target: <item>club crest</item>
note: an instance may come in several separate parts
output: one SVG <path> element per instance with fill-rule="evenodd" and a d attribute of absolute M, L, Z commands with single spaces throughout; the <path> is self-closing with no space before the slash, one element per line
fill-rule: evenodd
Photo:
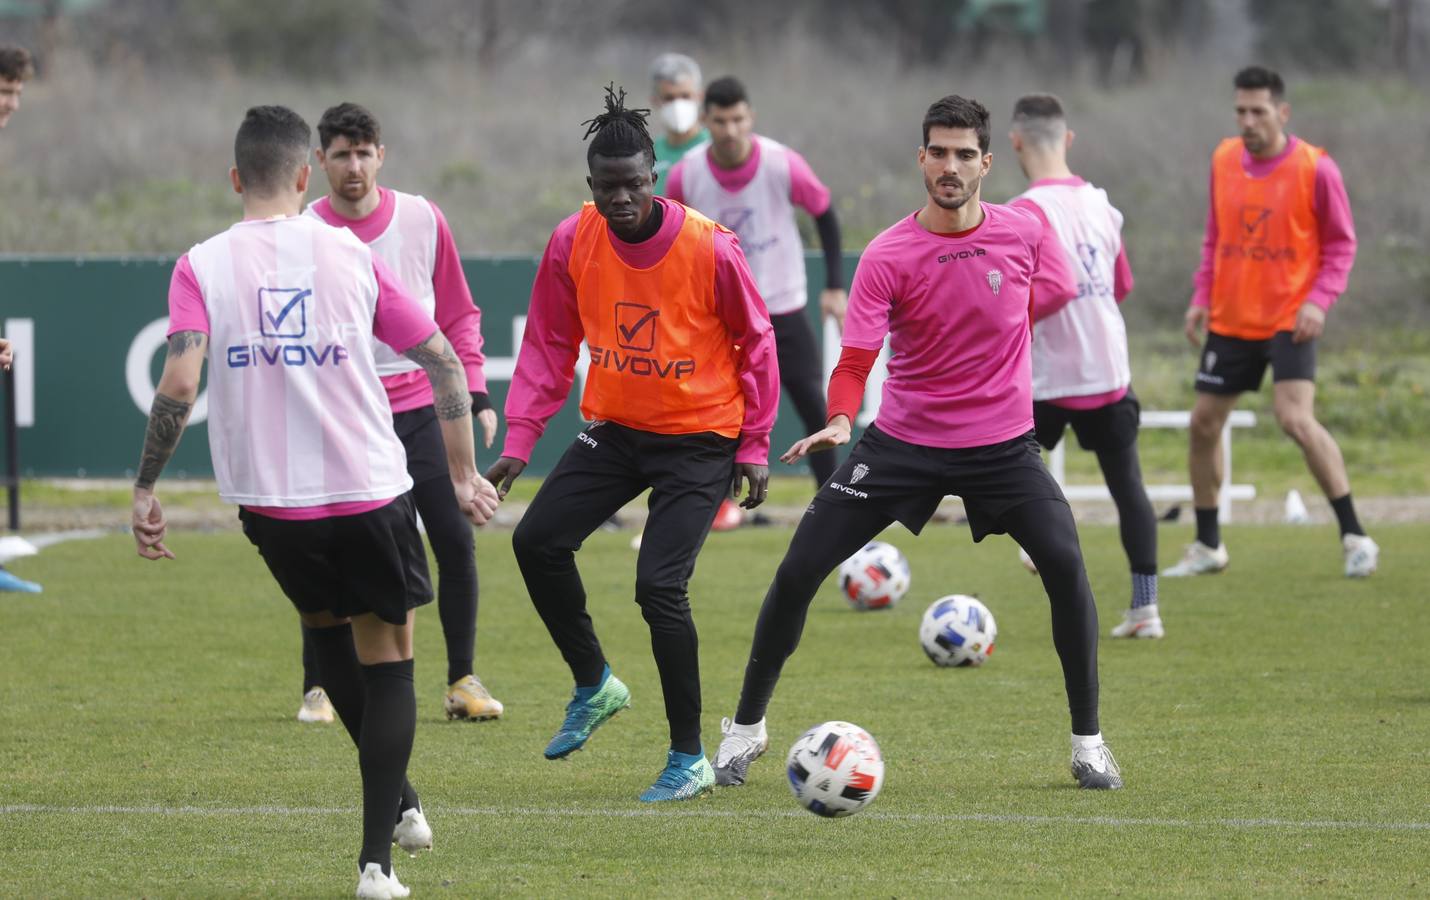
<path fill-rule="evenodd" d="M 1213 350 L 1208 350 L 1205 355 L 1203 367 L 1205 371 L 1210 372 L 1214 370 L 1217 359 L 1217 353 Z"/>
<path fill-rule="evenodd" d="M 988 283 L 995 296 L 999 293 L 1003 277 L 1000 270 L 994 269 L 987 272 L 986 277 Z"/>
<path fill-rule="evenodd" d="M 857 483 L 869 474 L 869 465 L 862 463 L 858 463 L 854 468 L 849 479 L 851 484 Z"/>

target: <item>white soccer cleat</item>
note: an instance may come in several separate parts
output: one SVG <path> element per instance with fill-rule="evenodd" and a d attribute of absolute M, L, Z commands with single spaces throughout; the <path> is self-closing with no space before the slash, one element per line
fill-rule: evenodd
<path fill-rule="evenodd" d="M 1164 628 L 1156 603 L 1150 605 L 1126 610 L 1122 622 L 1111 630 L 1111 638 L 1132 638 L 1155 639 L 1164 637 Z"/>
<path fill-rule="evenodd" d="M 297 721 L 307 723 L 330 723 L 334 721 L 335 711 L 327 695 L 322 687 L 314 687 L 304 694 L 303 700 L 297 715 Z"/>
<path fill-rule="evenodd" d="M 403 812 L 401 819 L 394 829 L 393 841 L 404 851 L 414 858 L 419 850 L 431 850 L 433 845 L 433 832 L 420 808 L 411 808 Z"/>
<path fill-rule="evenodd" d="M 716 784 L 725 786 L 744 785 L 749 765 L 768 750 L 769 741 L 763 717 L 757 725 L 745 726 L 736 724 L 729 718 L 724 718 L 721 723 L 722 739 L 715 757 L 714 768 Z"/>
<path fill-rule="evenodd" d="M 1345 534 L 1342 540 L 1345 564 L 1344 572 L 1346 577 L 1357 578 L 1368 577 L 1377 571 L 1379 547 L 1369 536 L 1363 535 Z"/>
<path fill-rule="evenodd" d="M 1038 575 L 1038 570 L 1036 565 L 1024 549 L 1020 545 L 1018 549 L 1019 561 L 1027 571 L 1034 575 Z"/>
<path fill-rule="evenodd" d="M 365 866 L 357 886 L 355 896 L 361 900 L 398 900 L 409 897 L 411 890 L 399 882 L 394 869 L 390 875 L 383 874 L 380 864 L 371 861 Z"/>
<path fill-rule="evenodd" d="M 1111 790 L 1123 788 L 1123 783 L 1119 766 L 1099 734 L 1091 739 L 1074 737 L 1071 764 L 1071 771 L 1080 788 L 1098 790 Z"/>
<path fill-rule="evenodd" d="M 1162 571 L 1162 577 L 1184 577 L 1218 573 L 1226 569 L 1229 563 L 1229 555 L 1224 543 L 1213 548 L 1194 540 L 1186 549 L 1182 558 L 1177 564 Z"/>

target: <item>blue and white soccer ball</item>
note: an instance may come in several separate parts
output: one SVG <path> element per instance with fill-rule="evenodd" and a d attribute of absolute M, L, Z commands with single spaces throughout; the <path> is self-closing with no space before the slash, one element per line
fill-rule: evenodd
<path fill-rule="evenodd" d="M 839 572 L 839 585 L 850 605 L 859 610 L 882 609 L 892 607 L 908 592 L 911 582 L 909 562 L 900 551 L 891 544 L 875 541 L 866 545 L 841 564 Z"/>
<path fill-rule="evenodd" d="M 984 663 L 993 651 L 997 635 L 997 627 L 993 615 L 981 601 L 972 596 L 956 594 L 940 598 L 925 611 L 920 627 L 920 641 L 926 654 L 936 665 L 948 667 L 978 666 Z"/>
<path fill-rule="evenodd" d="M 867 806 L 879 794 L 884 778 L 884 764 L 878 744 L 865 730 L 848 722 L 829 721 L 809 729 L 794 744 L 787 755 L 786 766 L 790 786 L 798 802 L 811 812 L 824 817 L 842 817 L 852 815 Z"/>

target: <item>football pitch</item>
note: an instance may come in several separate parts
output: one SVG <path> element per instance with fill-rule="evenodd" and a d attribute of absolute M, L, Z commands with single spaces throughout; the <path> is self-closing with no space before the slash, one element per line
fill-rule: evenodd
<path fill-rule="evenodd" d="M 444 659 L 435 605 L 419 611 L 417 645 L 418 732 L 410 772 L 436 834 L 434 852 L 393 860 L 414 896 L 826 896 L 1315 894 L 1398 896 L 1430 894 L 1430 610 L 1426 605 L 1428 525 L 1380 526 L 1381 572 L 1365 582 L 1346 581 L 1331 527 L 1229 527 L 1232 566 L 1224 575 L 1161 583 L 1165 641 L 1101 642 L 1102 726 L 1128 784 L 1121 792 L 1079 792 L 1068 772 L 1068 720 L 1045 598 L 1006 537 L 972 545 L 964 526 L 932 524 L 918 540 L 897 527 L 885 535 L 910 557 L 914 587 L 894 610 L 856 614 L 827 581 L 770 709 L 771 752 L 752 766 L 749 785 L 654 809 L 635 800 L 664 765 L 665 721 L 647 630 L 632 599 L 631 532 L 595 534 L 579 556 L 595 621 L 614 671 L 631 686 L 633 703 L 566 762 L 541 758 L 570 693 L 569 676 L 524 593 L 505 531 L 478 535 L 481 599 L 476 669 L 508 711 L 499 723 L 448 723 L 441 717 Z M 297 619 L 247 542 L 238 533 L 176 533 L 170 543 L 179 560 L 155 565 L 136 558 L 127 535 L 58 545 L 14 568 L 46 585 L 42 596 L 0 595 L 0 894 L 19 896 L 351 896 L 359 832 L 356 754 L 341 727 L 296 724 L 300 685 Z M 757 610 L 790 531 L 752 528 L 710 537 L 690 591 L 701 640 L 706 751 L 714 754 L 721 716 L 732 715 Z M 784 753 L 804 728 L 832 718 L 856 721 L 880 741 L 888 771 L 881 796 L 854 818 L 825 821 L 796 806 L 783 775 Z M 937 670 L 918 648 L 917 624 L 930 601 L 952 592 L 980 594 L 1000 625 L 996 652 L 981 670 Z M 1087 527 L 1081 532 L 1105 634 L 1127 602 L 1127 575 L 1115 527 Z M 1162 528 L 1160 558 L 1169 565 L 1191 532 L 1187 525 Z"/>

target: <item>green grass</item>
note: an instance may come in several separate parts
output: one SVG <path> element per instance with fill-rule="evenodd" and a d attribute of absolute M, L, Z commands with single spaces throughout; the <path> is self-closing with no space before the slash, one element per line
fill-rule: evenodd
<path fill-rule="evenodd" d="M 826 583 L 771 708 L 772 749 L 745 786 L 674 807 L 644 808 L 634 800 L 663 764 L 664 720 L 646 629 L 630 597 L 634 558 L 626 534 L 595 534 L 579 557 L 606 652 L 635 701 L 568 762 L 546 762 L 539 752 L 560 718 L 570 679 L 523 592 L 504 532 L 479 536 L 482 599 L 477 669 L 509 711 L 497 724 L 446 723 L 441 717 L 442 645 L 434 608 L 421 612 L 418 631 L 419 726 L 411 770 L 437 833 L 436 852 L 397 865 L 416 896 L 660 896 L 1154 894 L 1411 895 L 1430 889 L 1430 645 L 1420 556 L 1430 525 L 1377 528 L 1384 570 L 1364 583 L 1343 580 L 1333 532 L 1324 528 L 1228 528 L 1233 565 L 1224 576 L 1163 584 L 1164 642 L 1102 643 L 1103 727 L 1123 766 L 1128 788 L 1108 795 L 1077 792 L 1067 772 L 1067 718 L 1044 597 L 1004 537 L 973 546 L 963 528 L 933 525 L 922 539 L 890 533 L 912 560 L 914 591 L 891 612 L 855 614 Z M 58 545 L 13 567 L 46 586 L 43 596 L 0 595 L 5 650 L 0 656 L 0 843 L 5 893 L 20 896 L 350 896 L 358 833 L 355 753 L 340 728 L 296 725 L 300 669 L 295 619 L 251 548 L 235 533 L 175 534 L 176 563 L 144 564 L 124 536 Z M 789 537 L 783 529 L 749 529 L 710 538 L 692 586 L 705 686 L 707 751 L 717 742 L 719 717 L 732 713 L 758 603 Z M 803 728 L 832 717 L 857 721 L 881 741 L 888 772 L 883 792 L 866 813 L 826 822 L 796 809 L 780 769 L 784 752 Z M 1000 622 L 998 650 L 982 670 L 937 670 L 918 651 L 915 628 L 925 605 L 951 591 L 980 593 Z M 1086 527 L 1082 535 L 1105 632 L 1126 602 L 1126 572 L 1114 528 Z M 1171 562 L 1181 535 L 1163 532 L 1162 562 Z M 234 814 L 233 808 L 267 807 L 307 811 Z M 137 807 L 195 807 L 184 814 L 136 811 Z M 1416 823 L 1411 829 L 1329 823 Z"/>

